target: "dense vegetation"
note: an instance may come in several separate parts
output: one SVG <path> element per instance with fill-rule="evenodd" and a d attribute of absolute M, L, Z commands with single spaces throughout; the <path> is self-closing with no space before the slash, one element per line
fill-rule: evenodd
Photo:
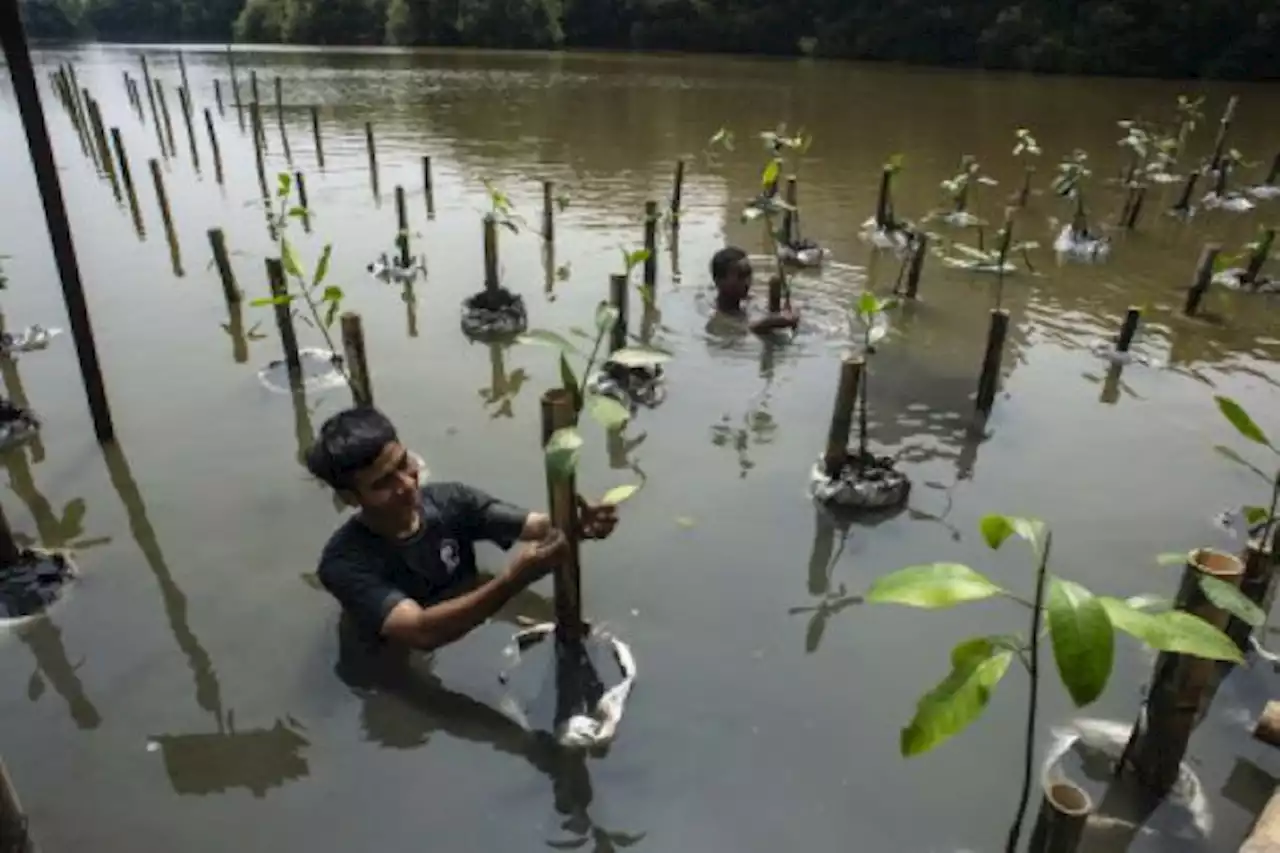
<path fill-rule="evenodd" d="M 30 30 L 37 37 L 115 40 L 190 40 L 343 44 L 442 45 L 524 48 L 596 47 L 797 54 L 1040 71 L 1280 79 L 1280 0 L 1022 0 L 953 0 L 949 3 L 912 0 L 21 0 Z"/>

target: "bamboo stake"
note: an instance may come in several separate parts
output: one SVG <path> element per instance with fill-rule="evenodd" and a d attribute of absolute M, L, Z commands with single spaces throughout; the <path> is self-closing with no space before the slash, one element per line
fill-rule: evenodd
<path fill-rule="evenodd" d="M 262 105 L 256 70 L 251 70 L 250 83 L 252 103 Z M 265 133 L 265 129 L 260 119 L 257 126 L 257 132 L 260 138 L 262 148 L 264 152 L 268 150 L 268 145 Z"/>
<path fill-rule="evenodd" d="M 371 181 L 373 192 L 375 199 L 379 199 L 379 187 L 377 157 L 373 126 L 371 122 L 366 122 L 365 126 L 368 158 Z"/>
<path fill-rule="evenodd" d="M 554 595 L 557 639 L 564 643 L 579 644 L 586 633 L 582 622 L 580 552 L 578 541 L 577 504 L 575 479 L 571 471 L 565 476 L 560 476 L 547 465 L 547 480 L 550 512 L 552 524 L 561 531 L 568 540 L 569 552 L 566 560 L 556 567 L 554 575 Z M 541 424 L 542 444 L 544 448 L 557 431 L 576 425 L 577 419 L 573 396 L 566 388 L 555 388 L 544 393 L 541 400 L 542 413 Z"/>
<path fill-rule="evenodd" d="M 1192 284 L 1188 291 L 1187 298 L 1184 307 L 1184 315 L 1190 317 L 1197 315 L 1201 303 L 1211 284 L 1213 272 L 1221 248 L 1220 244 L 1206 244 L 1203 249 Z"/>
<path fill-rule="evenodd" d="M 183 276 L 179 243 L 173 223 L 167 195 L 164 185 L 162 171 L 158 160 L 151 158 L 149 164 L 158 201 L 161 210 L 163 223 L 171 254 L 175 275 Z"/>
<path fill-rule="evenodd" d="M 1270 609 L 1267 605 L 1270 592 L 1274 585 L 1277 567 L 1275 556 L 1267 545 L 1260 541 L 1253 541 L 1246 547 L 1243 560 L 1244 570 L 1240 585 L 1241 591 L 1248 599 L 1266 612 Z M 1233 615 L 1228 620 L 1227 634 L 1235 641 L 1242 653 L 1248 653 L 1250 649 L 1250 638 L 1253 632 L 1253 627 Z"/>
<path fill-rule="evenodd" d="M 266 268 L 276 322 L 283 350 L 288 380 L 292 389 L 300 388 L 302 381 L 302 371 L 296 335 L 292 320 L 292 315 L 282 262 L 277 258 L 268 258 L 266 262 Z"/>
<path fill-rule="evenodd" d="M 643 273 L 643 281 L 648 295 L 647 299 L 651 300 L 655 298 L 656 292 L 657 269 L 658 257 L 656 242 L 656 235 L 658 220 L 658 202 L 650 200 L 646 203 L 645 212 L 644 243 L 647 254 L 644 262 Z"/>
<path fill-rule="evenodd" d="M 1041 808 L 1029 842 L 1028 853 L 1076 853 L 1092 807 L 1091 799 L 1083 789 L 1064 779 L 1053 783 L 1044 782 Z"/>
<path fill-rule="evenodd" d="M 264 202 L 269 202 L 270 197 L 266 177 L 262 140 L 261 119 L 259 102 L 255 100 L 250 105 L 251 131 L 254 141 L 256 172 Z"/>
<path fill-rule="evenodd" d="M 356 406 L 372 406 L 374 400 L 366 352 L 361 319 L 359 315 L 352 312 L 344 312 L 341 318 L 342 339 L 348 365 L 353 400 Z"/>
<path fill-rule="evenodd" d="M 216 267 L 219 274 L 225 301 L 229 307 L 236 305 L 241 301 L 242 295 L 236 283 L 234 275 L 229 259 L 224 232 L 219 228 L 209 229 L 208 234 Z"/>
<path fill-rule="evenodd" d="M 395 186 L 395 198 L 397 213 L 398 228 L 396 241 L 399 248 L 401 267 L 409 268 L 411 262 L 408 217 L 406 205 L 405 192 L 402 186 Z"/>
<path fill-rule="evenodd" d="M 674 180 L 671 204 L 672 222 L 674 227 L 678 227 L 682 204 L 683 185 L 685 172 L 685 160 L 681 158 L 677 160 Z"/>
<path fill-rule="evenodd" d="M 619 314 L 611 330 L 610 353 L 626 347 L 629 322 L 629 296 L 628 277 L 623 274 L 615 274 L 610 276 L 610 301 Z"/>
<path fill-rule="evenodd" d="M 993 309 L 991 313 L 988 341 L 984 356 L 977 396 L 977 411 L 982 416 L 988 416 L 992 409 L 999 385 L 999 374 L 1010 315 L 1007 310 Z"/>
<path fill-rule="evenodd" d="M 145 54 L 140 56 L 144 77 L 144 81 L 147 91 L 152 118 L 152 123 L 156 133 L 157 141 L 160 150 L 161 156 L 167 158 L 168 154 L 165 144 L 163 133 L 161 113 L 157 103 L 154 83 L 150 74 L 149 68 Z"/>
<path fill-rule="evenodd" d="M 280 77 L 276 75 L 274 82 L 277 116 L 282 145 L 287 160 L 291 165 L 292 161 L 291 153 L 284 116 L 282 90 L 282 82 Z"/>
<path fill-rule="evenodd" d="M 215 129 L 211 111 L 205 107 L 204 113 L 215 169 L 216 182 L 220 185 L 224 183 L 224 177 L 223 166 L 220 154 L 220 148 Z"/>
<path fill-rule="evenodd" d="M 216 106 L 220 117 L 225 117 L 225 108 L 219 79 L 215 78 L 213 82 Z"/>
<path fill-rule="evenodd" d="M 906 298 L 914 300 L 918 297 L 919 284 L 927 251 L 929 238 L 926 234 L 920 233 L 913 239 L 913 252 L 908 270 L 906 285 Z"/>
<path fill-rule="evenodd" d="M 103 168 L 109 180 L 115 199 L 119 202 L 123 200 L 120 185 L 113 162 L 102 120 L 98 103 L 91 99 L 88 104 L 95 142 Z"/>
<path fill-rule="evenodd" d="M 1256 286 L 1262 269 L 1268 258 L 1275 239 L 1275 228 L 1265 228 L 1251 255 L 1246 270 L 1241 280 L 1245 284 Z"/>
<path fill-rule="evenodd" d="M 182 90 L 189 93 L 191 91 L 188 78 L 184 57 L 182 51 L 177 51 L 177 59 L 180 71 L 180 76 L 182 83 Z"/>
<path fill-rule="evenodd" d="M 553 202 L 554 190 L 554 182 L 549 180 L 543 180 L 543 217 L 542 236 L 545 241 L 554 241 L 554 234 L 555 230 Z"/>
<path fill-rule="evenodd" d="M 424 187 L 428 216 L 430 218 L 434 218 L 435 214 L 435 207 L 433 189 L 432 166 L 430 156 L 423 156 Z"/>
<path fill-rule="evenodd" d="M 491 293 L 497 290 L 500 286 L 498 267 L 498 252 L 496 222 L 492 214 L 486 214 L 483 220 L 484 264 L 484 288 Z"/>
<path fill-rule="evenodd" d="M 315 106 L 311 106 L 310 111 L 314 142 L 315 151 L 318 167 L 323 171 L 325 167 L 325 161 L 318 108 Z"/>
<path fill-rule="evenodd" d="M 846 464 L 848 453 L 848 445 L 854 411 L 866 361 L 859 357 L 847 356 L 842 361 L 839 383 L 829 430 L 824 460 L 827 476 L 837 477 Z"/>
<path fill-rule="evenodd" d="M 243 132 L 245 128 L 241 97 L 239 91 L 238 80 L 233 51 L 229 43 L 226 47 L 226 52 L 229 68 L 234 103 L 241 132 Z"/>
<path fill-rule="evenodd" d="M 176 158 L 176 146 L 172 126 L 170 113 L 168 109 L 163 87 L 157 83 L 156 89 L 156 93 L 161 109 L 165 135 L 170 155 Z"/>
<path fill-rule="evenodd" d="M 1141 317 L 1141 309 L 1136 306 L 1129 306 L 1124 323 L 1117 339 L 1116 348 L 1117 352 L 1124 353 L 1129 351 Z"/>
<path fill-rule="evenodd" d="M 126 194 L 135 226 L 140 236 L 145 237 L 145 227 L 143 222 L 129 163 L 120 132 L 118 128 L 113 127 L 110 131 Z"/>
<path fill-rule="evenodd" d="M 191 114 L 191 105 L 187 90 L 184 88 L 179 89 L 180 103 L 183 111 L 185 124 L 188 134 L 189 144 L 193 165 L 198 174 L 200 170 L 199 157 L 195 134 Z"/>

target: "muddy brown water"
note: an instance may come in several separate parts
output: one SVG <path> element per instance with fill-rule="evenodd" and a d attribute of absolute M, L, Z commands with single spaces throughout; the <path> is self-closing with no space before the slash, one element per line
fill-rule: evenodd
<path fill-rule="evenodd" d="M 676 157 L 689 158 L 676 274 L 669 244 L 662 249 L 655 342 L 675 350 L 667 403 L 637 417 L 622 448 L 589 429 L 580 482 L 588 494 L 646 476 L 613 541 L 585 548 L 587 611 L 633 644 L 641 674 L 618 741 L 606 758 L 565 759 L 501 716 L 497 678 L 515 614 L 547 615 L 549 584 L 438 658 L 410 696 L 373 693 L 339 678 L 335 605 L 306 579 L 338 513 L 297 464 L 299 438 L 348 401 L 344 391 L 311 394 L 303 410 L 258 384 L 257 371 L 280 354 L 269 309 L 249 307 L 228 319 L 204 232 L 224 227 L 239 283 L 253 297 L 268 292 L 262 263 L 271 245 L 262 221 L 249 137 L 238 128 L 222 52 L 195 48 L 185 54 L 197 108 L 213 107 L 213 79 L 222 79 L 227 115 L 215 118 L 228 183 L 216 184 L 201 115 L 195 117 L 201 172 L 194 171 L 180 114 L 173 115 L 177 155 L 163 161 L 184 273 L 175 277 L 146 161 L 160 156 L 154 130 L 131 111 L 120 72 L 142 79 L 138 47 L 39 49 L 35 57 L 120 442 L 106 453 L 95 444 L 69 338 L 2 366 L 8 395 L 32 404 L 47 422 L 40 441 L 5 457 L 5 510 L 18 533 L 48 547 L 76 547 L 84 576 L 46 618 L 0 631 L 0 748 L 46 850 L 405 849 L 771 850 L 950 851 L 1000 848 L 1017 793 L 1025 676 L 1012 671 L 980 723 L 934 754 L 904 762 L 897 735 L 961 638 L 1020 627 L 1020 608 L 996 601 L 938 613 L 858 606 L 850 599 L 886 570 L 940 560 L 968 562 L 1024 592 L 1033 582 L 1028 556 L 1016 547 L 989 554 L 975 528 L 985 512 L 1036 514 L 1053 524 L 1057 570 L 1103 593 L 1174 592 L 1175 576 L 1153 563 L 1156 552 L 1235 544 L 1209 520 L 1222 507 L 1261 500 L 1263 485 L 1213 452 L 1215 443 L 1242 444 L 1214 410 L 1213 393 L 1233 395 L 1278 433 L 1276 300 L 1214 291 L 1206 304 L 1220 322 L 1186 323 L 1177 317 L 1202 242 L 1239 247 L 1276 209 L 1205 215 L 1186 226 L 1157 215 L 1177 187 L 1150 198 L 1138 232 L 1119 236 L 1108 264 L 1059 266 L 1046 248 L 1033 255 L 1039 273 L 1005 283 L 1012 330 L 996 412 L 981 443 L 965 439 L 994 283 L 928 263 L 918 304 L 898 310 L 872 372 L 874 446 L 908 459 L 916 513 L 837 530 L 805 498 L 807 473 L 825 438 L 850 305 L 866 280 L 888 291 L 897 262 L 872 255 L 855 233 L 873 210 L 880 162 L 897 151 L 906 157 L 896 208 L 914 218 L 932 208 L 961 154 L 974 153 L 1002 185 L 981 190 L 977 210 L 993 218 L 1020 175 L 1010 155 L 1015 127 L 1031 127 L 1045 148 L 1041 175 L 1072 146 L 1094 154 L 1093 211 L 1113 221 L 1122 199 L 1101 180 L 1120 170 L 1117 119 L 1164 115 L 1187 85 L 1019 76 L 858 65 L 720 58 L 250 49 L 238 51 L 242 97 L 256 68 L 265 100 L 281 75 L 293 164 L 306 173 L 315 220 L 299 251 L 312 264 L 325 239 L 336 243 L 330 277 L 364 318 L 376 397 L 439 479 L 461 479 L 532 507 L 544 503 L 537 396 L 558 378 L 551 350 L 469 345 L 459 331 L 459 302 L 482 286 L 483 177 L 507 192 L 529 227 L 500 237 L 503 283 L 524 294 L 536 328 L 586 326 L 624 247 L 639 246 L 644 201 L 668 199 Z M 787 346 L 707 339 L 707 261 L 727 239 L 759 252 L 758 230 L 738 222 L 741 203 L 756 192 L 762 152 L 753 134 L 782 120 L 816 137 L 800 171 L 804 231 L 833 250 L 837 265 L 794 286 L 808 328 Z M 1248 742 L 1247 723 L 1269 688 L 1257 669 L 1232 680 L 1192 747 L 1216 820 L 1209 840 L 1143 837 L 1132 849 L 1210 851 L 1239 842 L 1276 760 Z M 8 84 L 0 93 L 0 232 L 6 325 L 66 324 L 35 187 Z M 128 146 L 146 239 L 83 154 L 46 75 L 70 60 Z M 1270 161 L 1280 88 L 1204 86 L 1208 116 L 1193 145 L 1201 154 L 1228 93 L 1242 96 L 1231 142 L 1253 160 Z M 395 185 L 407 189 L 413 245 L 430 267 L 411 298 L 368 277 L 364 266 L 395 243 Z M 1128 368 L 1110 392 L 1089 341 L 1114 334 L 1130 303 L 1146 309 L 1138 350 L 1170 366 Z M 1122 639 L 1111 688 L 1085 715 L 1130 722 L 1152 657 Z M 538 230 L 543 176 L 573 199 L 558 217 L 554 286 L 548 294 Z M 1059 205 L 1040 195 L 1018 229 L 1048 247 Z M 179 69 L 171 48 L 145 49 L 175 111 Z M 1045 690 L 1045 723 L 1064 724 L 1076 713 L 1052 679 Z M 270 174 L 286 167 L 273 106 L 263 109 Z M 380 201 L 370 191 L 363 122 L 378 136 Z M 320 105 L 327 169 L 317 169 L 306 106 Z M 723 124 L 736 132 L 737 150 L 708 160 L 704 143 Z M 420 159 L 433 159 L 437 218 L 426 219 Z M 315 330 L 299 326 L 302 345 L 321 344 Z"/>

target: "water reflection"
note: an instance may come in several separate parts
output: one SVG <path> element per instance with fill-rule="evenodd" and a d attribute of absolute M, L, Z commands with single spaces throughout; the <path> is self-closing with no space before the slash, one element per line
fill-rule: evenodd
<path fill-rule="evenodd" d="M 232 351 L 234 362 L 238 364 L 246 363 L 248 359 L 248 339 L 258 339 L 263 336 L 257 334 L 258 323 L 247 334 L 244 328 L 241 303 L 228 303 L 228 322 L 219 325 L 232 340 Z"/>
<path fill-rule="evenodd" d="M 760 339 L 760 375 L 764 380 L 763 387 L 748 402 L 745 412 L 737 419 L 727 413 L 723 415 L 720 422 L 711 428 L 711 440 L 714 447 L 731 447 L 736 454 L 741 479 L 745 479 L 756 464 L 751 455 L 751 448 L 772 443 L 777 433 L 777 423 L 769 410 L 777 353 L 785 344 L 782 340 L 773 336 L 766 336 Z"/>
<path fill-rule="evenodd" d="M 407 335 L 411 338 L 418 338 L 417 305 L 416 292 L 412 281 L 405 283 L 402 288 L 401 299 L 405 303 L 406 309 Z"/>
<path fill-rule="evenodd" d="M 494 342 L 486 344 L 491 368 L 490 385 L 477 391 L 492 418 L 514 418 L 513 401 L 530 377 L 525 368 L 516 368 L 508 374 L 505 363 L 505 353 L 513 345 L 509 342 Z"/>
<path fill-rule="evenodd" d="M 788 608 L 789 615 L 812 614 L 805 635 L 805 648 L 807 655 L 816 652 L 820 645 L 828 622 L 832 617 L 856 605 L 864 603 L 861 595 L 850 595 L 845 584 L 841 582 L 833 591 L 831 587 L 833 570 L 843 553 L 849 537 L 851 522 L 841 519 L 819 506 L 815 510 L 815 532 L 808 568 L 808 593 L 820 600 L 814 605 Z"/>
<path fill-rule="evenodd" d="M 103 718 L 85 692 L 76 672 L 84 661 L 71 665 L 62 641 L 61 631 L 47 612 L 23 624 L 15 631 L 17 638 L 31 653 L 37 666 L 28 684 L 28 696 L 31 701 L 38 701 L 43 694 L 45 681 L 49 682 L 66 703 L 73 721 L 80 730 L 97 729 Z"/>
<path fill-rule="evenodd" d="M 13 404 L 22 409 L 30 409 L 30 404 L 13 356 L 6 354 L 0 354 L 0 377 L 3 381 L 7 397 Z M 32 463 L 41 463 L 45 457 L 45 450 L 40 433 L 38 431 L 25 445 L 31 449 Z M 5 314 L 0 310 L 0 336 L 6 332 Z"/>
<path fill-rule="evenodd" d="M 241 731 L 235 729 L 233 712 L 228 712 L 225 721 L 219 715 L 217 732 L 151 736 L 149 740 L 161 753 L 172 789 L 179 795 L 205 795 L 222 793 L 233 788 L 245 788 L 261 799 L 270 790 L 309 776 L 309 765 L 302 751 L 310 744 L 300 731 L 302 725 L 290 717 L 276 720 L 272 727 Z"/>

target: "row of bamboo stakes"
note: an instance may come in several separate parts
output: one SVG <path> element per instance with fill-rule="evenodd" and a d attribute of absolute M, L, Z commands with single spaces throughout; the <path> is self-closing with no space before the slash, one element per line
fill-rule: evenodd
<path fill-rule="evenodd" d="M 1185 713 L 1189 691 L 1205 690 L 1204 670 L 1195 659 L 1163 655 L 1157 665 L 1163 690 L 1153 692 L 1142 734 L 1135 728 L 1134 768 L 1140 777 L 1158 788 L 1173 783 L 1194 720 Z M 104 171 L 118 201 L 125 195 L 136 227 L 145 232 L 129 163 L 118 128 L 110 128 L 110 149 L 98 104 L 76 81 L 74 67 L 68 66 L 53 75 L 53 83 L 76 128 L 82 150 Z M 582 637 L 582 626 L 573 483 L 547 481 L 553 520 L 574 542 L 571 561 L 556 577 L 557 615 L 565 637 Z M 1088 797 L 1068 782 L 1045 785 L 1045 800 L 1032 848 L 1066 852 L 1063 839 L 1078 833 L 1089 810 Z M 865 361 L 848 357 L 843 363 L 825 456 L 829 471 L 836 472 L 846 463 L 854 407 Z M 1260 602 L 1270 594 L 1271 554 L 1251 548 L 1246 562 L 1216 553 L 1210 567 L 1189 561 L 1186 576 L 1194 581 L 1194 572 L 1208 571 L 1225 580 L 1245 583 L 1247 595 Z M 340 320 L 354 403 L 371 406 L 373 395 L 360 315 L 347 311 Z M 993 406 L 1009 319 L 1007 310 L 994 309 L 977 392 L 977 413 L 985 418 Z M 177 156 L 172 123 L 163 88 L 153 81 L 144 55 L 142 67 L 152 119 L 162 156 Z M 242 296 L 231 267 L 224 232 L 216 228 L 209 231 L 210 244 L 228 308 L 239 307 Z M 570 395 L 558 389 L 543 396 L 543 442 L 556 430 L 577 421 Z M 268 144 L 261 117 L 257 73 L 251 72 L 253 99 L 248 106 L 260 190 L 269 198 L 263 155 Z M 277 303 L 275 313 L 291 385 L 301 385 L 301 365 L 289 306 Z M 657 282 L 657 202 L 646 203 L 644 283 L 651 295 Z M 612 276 L 609 296 L 620 315 L 609 338 L 612 350 L 627 345 L 627 277 Z M 1193 317 L 1207 289 L 1220 247 L 1206 246 L 1183 312 Z M 166 234 L 180 276 L 180 257 L 159 161 L 148 160 Z M 496 220 L 484 217 L 485 288 L 499 288 Z M 184 61 L 178 54 L 183 83 L 178 92 L 194 167 L 200 167 L 192 116 L 193 107 Z M 1184 580 L 1179 607 L 1227 624 L 1226 615 L 1195 595 L 1199 585 Z M 910 254 L 905 296 L 916 300 L 928 239 L 915 240 Z M 403 187 L 394 190 L 399 228 L 397 240 L 402 265 L 410 262 L 407 213 Z M 554 243 L 554 185 L 544 181 L 543 239 Z M 206 107 L 204 116 L 218 184 L 225 179 L 212 112 Z M 372 122 L 364 126 L 373 194 L 378 197 L 378 161 Z M 1141 311 L 1130 307 L 1116 345 L 1119 352 L 1127 351 L 1137 329 Z M 1126 228 L 1134 227 L 1143 202 L 1142 188 L 1132 188 L 1121 219 Z M 286 159 L 293 162 L 284 117 L 281 81 L 275 78 L 277 120 Z M 286 292 L 280 259 L 266 260 L 267 278 L 274 296 Z M 678 161 L 671 205 L 674 226 L 678 228 L 685 162 Z M 310 107 L 316 162 L 323 170 L 325 161 L 318 109 Z M 423 182 L 429 217 L 435 214 L 430 157 L 423 157 Z M 132 106 L 145 123 L 145 112 L 136 81 L 125 71 L 124 82 Z M 235 79 L 234 55 L 228 50 L 236 112 L 243 131 L 245 111 Z M 96 408 L 92 388 L 89 396 L 96 423 L 110 421 L 103 392 Z M 769 291 L 770 309 L 777 310 L 783 296 L 775 283 Z M 220 83 L 213 81 L 218 114 L 226 116 Z M 1248 265 L 1255 277 L 1267 255 L 1264 249 Z M 305 198 L 305 183 L 299 171 L 296 181 Z M 795 180 L 791 178 L 787 195 L 794 200 Z M 47 130 L 41 129 L 51 165 Z M 72 321 L 79 350 L 85 338 L 77 334 Z"/>

